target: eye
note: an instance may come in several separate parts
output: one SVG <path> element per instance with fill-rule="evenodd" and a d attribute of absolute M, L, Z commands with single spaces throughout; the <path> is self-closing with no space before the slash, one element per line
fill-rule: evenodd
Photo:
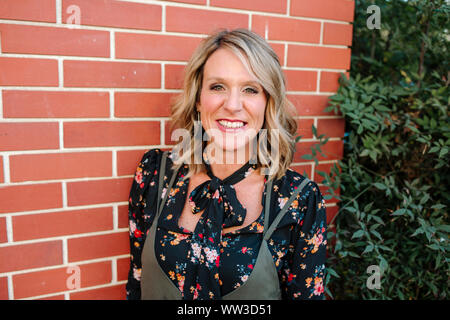
<path fill-rule="evenodd" d="M 251 94 L 257 94 L 260 92 L 256 89 L 251 87 L 248 87 L 244 89 L 245 92 Z"/>
<path fill-rule="evenodd" d="M 224 89 L 222 85 L 218 84 L 214 84 L 210 86 L 210 90 L 215 91 L 220 91 Z"/>

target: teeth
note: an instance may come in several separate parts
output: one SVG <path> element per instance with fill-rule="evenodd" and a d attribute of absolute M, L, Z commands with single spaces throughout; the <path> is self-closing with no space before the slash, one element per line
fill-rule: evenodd
<path fill-rule="evenodd" d="M 218 122 L 223 126 L 227 128 L 239 128 L 245 125 L 244 124 L 243 122 L 230 122 L 222 120 Z"/>

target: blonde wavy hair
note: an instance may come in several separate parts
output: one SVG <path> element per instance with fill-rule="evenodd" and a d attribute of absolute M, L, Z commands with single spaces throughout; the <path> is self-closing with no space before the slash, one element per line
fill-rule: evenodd
<path fill-rule="evenodd" d="M 200 98 L 203 76 L 203 68 L 209 57 L 219 48 L 226 48 L 232 50 L 260 83 L 263 88 L 267 98 L 264 123 L 262 129 L 267 129 L 267 148 L 261 148 L 258 142 L 258 168 L 266 168 L 273 173 L 269 178 L 280 179 L 285 173 L 292 161 L 295 150 L 295 136 L 297 129 L 297 124 L 294 118 L 296 110 L 286 97 L 286 81 L 277 55 L 264 39 L 255 33 L 246 29 L 236 29 L 229 31 L 225 30 L 214 33 L 204 40 L 194 52 L 185 69 L 183 91 L 176 99 L 171 109 L 171 129 L 182 128 L 188 130 L 193 138 L 194 134 L 194 124 L 196 120 L 196 105 Z M 178 159 L 174 160 L 174 165 L 172 169 L 177 170 L 184 164 L 189 165 L 189 171 L 184 179 L 205 170 L 204 164 L 194 163 L 194 153 L 199 151 L 194 148 L 201 146 L 200 154 L 205 150 L 206 142 L 194 143 L 195 139 L 190 139 L 190 144 Z M 270 133 L 272 129 L 278 129 L 279 137 L 275 140 Z M 279 153 L 274 156 L 271 151 L 273 148 Z M 278 148 L 274 148 L 273 143 L 278 143 Z"/>

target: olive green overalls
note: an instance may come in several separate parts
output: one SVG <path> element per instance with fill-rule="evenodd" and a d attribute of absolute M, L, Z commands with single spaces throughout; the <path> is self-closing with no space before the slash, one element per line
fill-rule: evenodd
<path fill-rule="evenodd" d="M 269 180 L 266 185 L 266 191 L 264 225 L 263 238 L 255 265 L 247 281 L 242 285 L 236 289 L 221 298 L 225 300 L 277 300 L 281 299 L 281 293 L 277 271 L 270 251 L 267 242 L 278 224 L 291 204 L 304 187 L 310 180 L 305 178 L 286 203 L 271 225 L 268 228 L 269 212 L 273 179 Z M 165 299 L 174 300 L 180 300 L 182 296 L 180 291 L 168 277 L 159 264 L 156 258 L 154 246 L 155 246 L 155 237 L 158 220 L 164 204 L 170 191 L 177 173 L 173 172 L 168 188 L 160 206 L 159 204 L 163 183 L 164 172 L 166 165 L 167 151 L 163 154 L 160 169 L 157 213 L 154 219 L 143 248 L 142 255 L 141 294 L 141 299 L 146 300 L 161 300 Z"/>

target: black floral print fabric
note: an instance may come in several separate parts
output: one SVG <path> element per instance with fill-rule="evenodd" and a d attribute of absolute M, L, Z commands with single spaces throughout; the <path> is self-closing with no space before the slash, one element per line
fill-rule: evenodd
<path fill-rule="evenodd" d="M 183 299 L 218 299 L 245 283 L 253 269 L 262 240 L 262 233 L 264 226 L 265 196 L 262 196 L 263 209 L 257 220 L 247 226 L 225 234 L 208 234 L 201 223 L 192 231 L 179 227 L 178 222 L 187 197 L 191 205 L 199 212 L 204 204 L 199 206 L 200 200 L 194 201 L 199 192 L 208 192 L 208 184 L 198 186 L 190 195 L 187 194 L 189 179 L 182 180 L 188 171 L 187 166 L 180 167 L 171 190 L 167 190 L 170 174 L 171 163 L 169 154 L 164 181 L 163 195 L 169 192 L 166 202 L 159 218 L 155 236 L 155 252 L 158 263 L 182 294 Z M 269 240 L 268 245 L 278 272 L 283 299 L 323 299 L 324 293 L 323 279 L 325 269 L 326 247 L 326 211 L 325 202 L 317 184 L 311 180 L 291 204 L 286 213 Z M 159 149 L 153 149 L 145 153 L 137 168 L 131 189 L 129 199 L 130 265 L 127 286 L 127 299 L 140 299 L 141 257 L 145 239 L 156 214 L 159 168 L 163 151 Z M 291 170 L 287 170 L 285 176 L 273 182 L 271 193 L 269 224 L 273 221 L 296 188 L 300 185 L 305 177 Z M 214 271 L 209 281 L 198 279 L 198 266 L 210 266 Z M 219 197 L 218 188 L 209 194 L 216 197 L 216 204 L 220 201 L 224 205 L 223 197 Z M 239 214 L 231 216 L 234 224 L 242 218 Z M 218 222 L 205 214 L 204 222 Z M 225 219 L 220 222 L 219 230 L 226 224 Z M 232 208 L 226 208 L 231 212 L 239 211 Z M 250 166 L 245 172 L 255 168 Z"/>

